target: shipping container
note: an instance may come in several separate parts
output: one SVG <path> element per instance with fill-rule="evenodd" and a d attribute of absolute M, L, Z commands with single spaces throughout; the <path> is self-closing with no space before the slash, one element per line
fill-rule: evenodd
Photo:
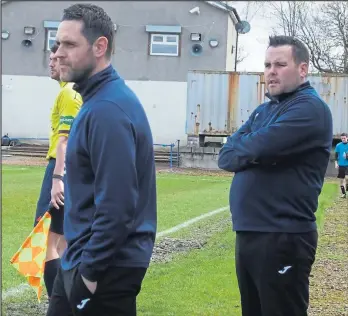
<path fill-rule="evenodd" d="M 212 137 L 220 136 L 225 137 L 231 135 L 245 122 L 257 106 L 268 100 L 266 96 L 265 82 L 263 73 L 250 73 L 210 71 L 189 71 L 187 82 L 187 102 L 186 125 L 186 133 L 191 140 L 199 137 L 202 146 L 205 136 Z M 316 74 L 309 74 L 308 79 L 312 85 L 329 106 L 332 112 L 333 119 L 334 133 L 333 138 L 339 138 L 340 133 L 348 132 L 348 75 Z"/>

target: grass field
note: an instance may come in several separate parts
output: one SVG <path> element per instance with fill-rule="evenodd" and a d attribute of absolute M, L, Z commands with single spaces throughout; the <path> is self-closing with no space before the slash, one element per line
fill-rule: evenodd
<path fill-rule="evenodd" d="M 231 315 L 240 316 L 239 295 L 234 265 L 234 235 L 231 229 L 229 211 L 225 211 L 172 234 L 169 238 L 158 238 L 157 243 L 166 242 L 164 249 L 174 249 L 171 256 L 167 256 L 165 262 L 153 262 L 143 284 L 143 288 L 138 300 L 139 315 Z M 2 291 L 18 286 L 25 281 L 8 262 L 32 228 L 33 216 L 43 174 L 44 167 L 25 167 L 3 166 L 2 209 Z M 158 194 L 158 232 L 165 230 L 197 216 L 228 205 L 228 194 L 231 178 L 218 176 L 194 176 L 166 173 L 162 173 L 157 176 Z M 30 290 L 20 296 L 6 300 L 7 310 L 17 308 L 19 315 L 41 315 L 36 308 L 34 291 Z M 317 215 L 321 227 L 325 210 L 337 193 L 337 184 L 327 183 L 320 198 L 320 203 Z M 170 245 L 177 239 L 204 244 L 204 247 L 188 247 L 183 251 L 179 251 Z"/>

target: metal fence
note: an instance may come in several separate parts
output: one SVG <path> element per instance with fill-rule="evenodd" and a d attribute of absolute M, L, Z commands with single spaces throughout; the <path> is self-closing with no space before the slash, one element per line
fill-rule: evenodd
<path fill-rule="evenodd" d="M 210 136 L 229 135 L 236 131 L 248 118 L 256 107 L 267 100 L 265 96 L 265 82 L 263 73 L 250 73 L 207 71 L 189 71 L 187 83 L 188 88 L 187 95 L 186 134 L 193 136 L 204 135 Z M 332 111 L 334 127 L 334 137 L 338 137 L 343 132 L 348 132 L 348 76 L 327 74 L 323 75 L 311 74 L 308 78 L 313 87 L 317 90 L 320 95 L 327 103 Z"/>

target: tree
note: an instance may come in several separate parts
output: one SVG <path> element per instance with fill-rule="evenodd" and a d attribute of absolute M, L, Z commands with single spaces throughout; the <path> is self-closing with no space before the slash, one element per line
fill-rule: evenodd
<path fill-rule="evenodd" d="M 348 1 L 339 1 L 325 2 L 318 4 L 302 1 L 283 1 L 281 2 L 269 2 L 269 5 L 272 10 L 272 19 L 276 18 L 274 33 L 294 36 L 303 41 L 307 46 L 310 52 L 310 60 L 312 65 L 317 71 L 327 73 L 343 73 L 348 74 Z"/>
<path fill-rule="evenodd" d="M 238 66 L 238 65 L 244 61 L 249 55 L 244 48 L 244 46 L 239 46 L 237 50 L 237 54 L 235 63 L 236 65 L 237 68 Z"/>
<path fill-rule="evenodd" d="M 242 20 L 248 21 L 250 24 L 252 20 L 257 14 L 264 6 L 264 2 L 252 1 L 247 1 L 241 8 L 239 14 Z M 238 39 L 236 56 L 235 65 L 235 70 L 237 70 L 238 65 L 242 63 L 245 59 L 249 57 L 249 54 L 246 50 L 243 44 L 242 45 Z M 231 6 L 235 5 L 234 1 L 226 1 L 227 4 L 228 2 Z M 242 34 L 244 35 L 238 35 L 238 37 L 241 36 L 247 36 L 247 34 Z"/>
<path fill-rule="evenodd" d="M 250 23 L 255 16 L 264 9 L 265 3 L 266 2 L 252 1 L 247 1 L 245 6 L 242 10 L 242 13 L 240 13 L 244 16 L 244 20 L 246 20 Z"/>

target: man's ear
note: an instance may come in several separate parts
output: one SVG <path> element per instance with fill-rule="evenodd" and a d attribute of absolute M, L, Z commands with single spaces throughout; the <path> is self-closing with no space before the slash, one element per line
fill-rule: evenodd
<path fill-rule="evenodd" d="M 106 37 L 102 36 L 97 39 L 93 45 L 93 48 L 95 57 L 102 57 L 105 55 L 108 48 L 108 40 Z"/>
<path fill-rule="evenodd" d="M 309 70 L 308 64 L 303 62 L 303 63 L 300 64 L 300 73 L 301 77 L 305 78 L 308 74 L 308 70 Z"/>

